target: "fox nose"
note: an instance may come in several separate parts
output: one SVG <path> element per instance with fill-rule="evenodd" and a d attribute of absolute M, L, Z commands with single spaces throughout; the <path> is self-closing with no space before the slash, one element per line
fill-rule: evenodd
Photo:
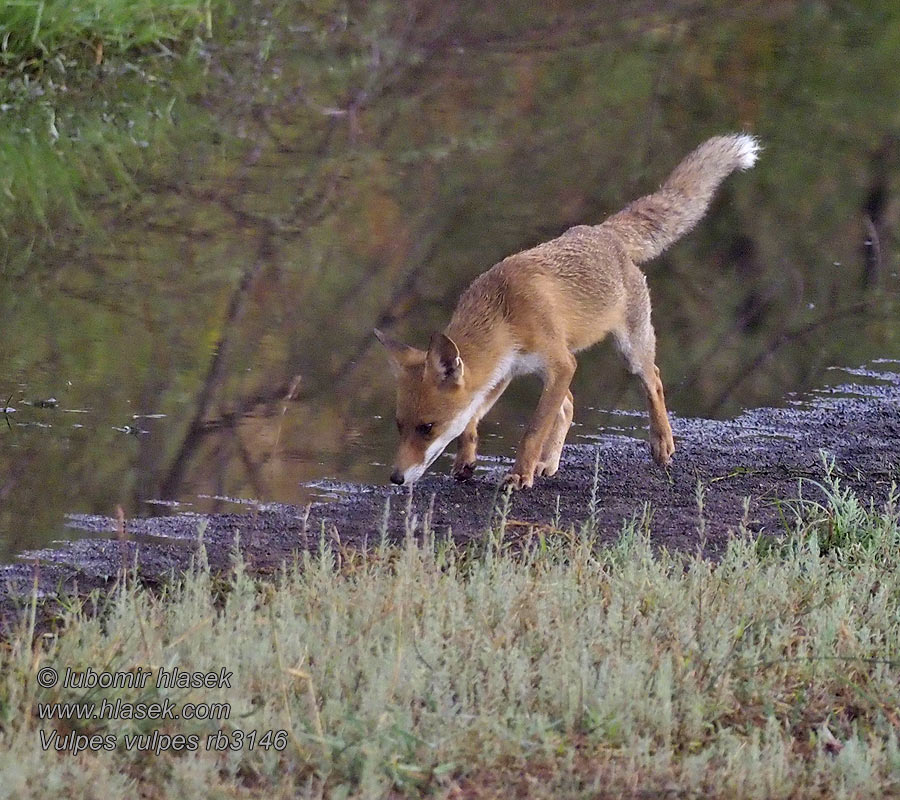
<path fill-rule="evenodd" d="M 399 470 L 395 469 L 392 473 L 390 477 L 390 481 L 395 484 L 399 485 L 403 485 L 404 481 L 404 475 Z"/>

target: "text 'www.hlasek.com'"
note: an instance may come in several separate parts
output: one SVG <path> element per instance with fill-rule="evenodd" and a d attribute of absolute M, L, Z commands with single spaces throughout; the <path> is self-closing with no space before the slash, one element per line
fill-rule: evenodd
<path fill-rule="evenodd" d="M 230 689 L 233 673 L 225 669 L 207 672 L 181 670 L 176 667 L 156 671 L 141 669 L 129 671 L 96 671 L 91 668 L 81 671 L 66 667 L 61 680 L 57 669 L 47 666 L 36 671 L 37 684 L 47 690 L 58 686 L 73 693 L 81 693 L 81 699 L 36 703 L 39 719 L 58 723 L 58 728 L 39 729 L 40 743 L 44 751 L 53 750 L 75 754 L 86 751 L 113 751 L 119 748 L 159 754 L 164 751 L 285 750 L 288 738 L 288 731 L 271 729 L 263 731 L 221 727 L 201 733 L 172 733 L 157 729 L 144 730 L 144 722 L 157 723 L 162 727 L 179 720 L 193 720 L 220 722 L 230 720 L 232 708 L 229 702 L 181 702 L 163 693 L 184 691 L 183 701 L 197 689 Z M 127 700 L 120 697 L 97 697 L 97 690 L 123 690 L 140 692 L 140 698 L 156 694 L 157 700 Z M 121 721 L 132 730 L 116 733 L 100 730 L 104 721 Z"/>

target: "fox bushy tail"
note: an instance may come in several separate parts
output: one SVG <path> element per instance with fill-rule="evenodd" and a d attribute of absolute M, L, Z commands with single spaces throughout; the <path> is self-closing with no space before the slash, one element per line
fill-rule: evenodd
<path fill-rule="evenodd" d="M 652 259 L 693 228 L 705 213 L 718 185 L 734 170 L 751 168 L 756 161 L 760 146 L 755 138 L 746 134 L 734 134 L 710 138 L 684 158 L 657 192 L 637 199 L 602 224 L 612 228 L 623 242 L 631 259 L 638 264 Z"/>

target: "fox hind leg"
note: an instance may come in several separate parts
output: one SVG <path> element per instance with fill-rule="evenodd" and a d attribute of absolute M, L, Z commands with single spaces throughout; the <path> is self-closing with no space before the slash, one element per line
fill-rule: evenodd
<path fill-rule="evenodd" d="M 649 435 L 651 452 L 655 461 L 663 467 L 668 464 L 674 452 L 675 447 L 665 402 L 664 391 L 659 369 L 655 362 L 655 336 L 650 317 L 651 308 L 649 294 L 643 274 L 635 267 L 629 277 L 628 304 L 624 326 L 614 331 L 614 337 L 630 371 L 641 378 L 647 400 L 649 415 Z"/>
<path fill-rule="evenodd" d="M 665 404 L 664 391 L 658 366 L 653 364 L 651 369 L 645 370 L 641 374 L 650 411 L 650 444 L 652 454 L 656 462 L 662 466 L 667 466 L 675 450 L 674 440 Z"/>

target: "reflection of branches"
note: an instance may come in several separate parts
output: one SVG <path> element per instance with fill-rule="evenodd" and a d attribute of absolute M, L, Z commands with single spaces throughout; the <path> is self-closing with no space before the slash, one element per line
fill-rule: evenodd
<path fill-rule="evenodd" d="M 680 383 L 680 388 L 685 391 L 693 388 L 708 369 L 708 364 L 715 356 L 733 343 L 738 334 L 747 328 L 747 314 L 739 314 L 732 321 L 726 331 L 714 337 L 714 344 L 703 352 L 694 362 L 687 371 L 685 376 Z M 779 294 L 780 287 L 776 284 L 767 288 L 761 297 L 760 303 L 766 304 L 774 300 Z M 778 336 L 784 335 L 784 330 Z"/>
<path fill-rule="evenodd" d="M 136 317 L 136 308 L 130 304 L 128 298 L 119 302 L 108 295 L 108 287 L 103 287 L 96 290 L 78 290 L 63 285 L 57 290 L 61 296 L 70 298 L 84 303 L 91 308 L 91 313 L 95 313 L 99 310 L 128 319 L 132 323 L 139 321 L 146 325 L 147 321 Z"/>
<path fill-rule="evenodd" d="M 408 258 L 412 264 L 402 282 L 389 299 L 385 310 L 375 323 L 376 328 L 396 319 L 401 306 L 405 300 L 415 294 L 415 285 L 422 273 L 423 268 L 430 263 L 439 242 L 451 225 L 456 212 L 452 210 L 439 221 L 430 219 L 419 234 L 413 237 L 416 247 Z M 356 284 L 352 286 L 337 299 L 337 305 L 351 307 L 370 290 L 370 285 L 379 275 L 377 270 L 368 270 Z"/>
<path fill-rule="evenodd" d="M 239 457 L 244 467 L 255 497 L 260 498 L 265 497 L 268 493 L 265 486 L 265 483 L 259 473 L 259 469 L 245 445 L 236 426 L 233 426 L 230 432 L 234 440 Z"/>
<path fill-rule="evenodd" d="M 594 17 L 579 8 L 576 17 L 557 15 L 559 22 L 526 30 L 515 29 L 507 34 L 475 32 L 470 24 L 463 31 L 452 29 L 449 35 L 436 40 L 433 45 L 434 49 L 452 53 L 464 51 L 470 59 L 472 51 L 520 54 L 545 54 L 549 57 L 556 57 L 561 51 L 614 44 L 620 48 L 646 37 L 649 29 L 660 27 L 658 2 L 610 4 L 597 5 L 598 13 Z M 757 18 L 771 5 L 761 1 L 730 4 L 724 4 L 712 13 L 706 0 L 679 0 L 665 12 L 675 17 L 680 24 L 709 19 L 713 13 L 717 21 L 740 20 L 750 17 Z"/>
<path fill-rule="evenodd" d="M 224 441 L 220 440 L 218 444 L 214 447 L 209 459 L 213 465 L 213 473 L 215 477 L 213 481 L 213 489 L 212 493 L 215 497 L 212 506 L 212 511 L 216 513 L 220 512 L 225 502 L 221 499 L 225 494 L 225 479 L 227 467 L 229 459 L 225 457 L 224 452 L 226 449 Z"/>
<path fill-rule="evenodd" d="M 247 301 L 253 286 L 265 263 L 268 250 L 268 244 L 265 240 L 260 244 L 258 256 L 252 265 L 244 273 L 230 300 L 221 335 L 215 347 L 202 388 L 198 396 L 194 414 L 188 427 L 187 433 L 167 475 L 162 483 L 160 493 L 163 499 L 172 498 L 180 485 L 187 463 L 196 445 L 203 433 L 203 422 L 211 404 L 213 396 L 224 378 L 224 367 L 233 342 L 232 335 L 246 308 Z"/>
<path fill-rule="evenodd" d="M 641 130 L 638 135 L 643 135 L 644 143 L 640 149 L 641 153 L 641 169 L 634 172 L 634 178 L 641 176 L 649 165 L 653 155 L 653 137 L 654 129 L 660 116 L 660 110 L 662 103 L 664 81 L 671 76 L 678 50 L 674 30 L 666 43 L 664 52 L 660 57 L 653 80 L 653 84 L 648 101 L 648 107 L 641 124 Z M 632 193 L 636 194 L 637 186 L 633 180 Z"/>
<path fill-rule="evenodd" d="M 863 301 L 846 307 L 836 309 L 830 313 L 800 327 L 793 330 L 785 331 L 773 338 L 762 352 L 730 382 L 709 407 L 709 412 L 714 414 L 729 400 L 737 388 L 747 379 L 756 373 L 772 356 L 778 349 L 791 342 L 805 337 L 822 327 L 837 321 L 873 310 L 873 303 L 869 301 Z"/>
<path fill-rule="evenodd" d="M 290 383 L 280 382 L 269 390 L 246 397 L 231 411 L 202 423 L 198 435 L 233 426 L 250 411 L 261 406 L 268 407 L 288 396 L 293 400 L 307 401 L 316 398 L 324 391 L 335 392 L 349 379 L 372 343 L 373 338 L 368 327 L 353 349 L 334 370 L 329 373 L 327 382 L 314 386 L 305 384 L 303 390 L 298 391 L 299 382 L 297 377 Z M 402 282 L 397 286 L 380 314 L 374 321 L 372 327 L 386 326 L 405 316 L 420 296 L 415 286 L 431 259 L 441 235 L 432 227 L 433 234 L 415 238 L 421 245 L 412 257 L 413 265 L 407 272 Z M 363 290 L 370 277 L 366 275 L 350 293 L 350 299 Z"/>
<path fill-rule="evenodd" d="M 215 394 L 223 382 L 226 364 L 237 326 L 244 312 L 253 286 L 269 256 L 276 236 L 282 241 L 306 235 L 309 229 L 323 218 L 331 206 L 342 175 L 342 167 L 330 164 L 326 156 L 332 144 L 339 116 L 332 115 L 311 161 L 318 174 L 307 176 L 303 182 L 316 188 L 292 207 L 290 215 L 280 220 L 264 217 L 240 207 L 239 200 L 248 194 L 246 186 L 250 169 L 259 159 L 261 148 L 258 143 L 247 155 L 233 190 L 227 194 L 219 190 L 198 188 L 188 183 L 171 183 L 165 187 L 169 192 L 207 203 L 215 203 L 231 214 L 241 227 L 259 231 L 260 243 L 255 261 L 244 273 L 230 300 L 221 335 L 209 364 L 188 429 L 161 487 L 161 496 L 168 499 L 177 492 L 190 459 L 201 439 L 211 430 L 225 426 L 230 427 L 251 408 L 262 403 L 266 405 L 285 396 L 287 387 L 281 385 L 261 396 L 245 399 L 235 411 L 211 421 L 206 420 Z M 352 136 L 358 110 L 400 79 L 411 60 L 403 57 L 412 44 L 412 36 L 418 30 L 416 4 L 409 4 L 396 57 L 387 64 L 375 57 L 364 87 L 351 87 L 347 93 L 347 107 Z M 291 150 L 274 132 L 265 114 L 254 108 L 252 113 L 265 138 L 279 150 Z M 352 356 L 340 367 L 329 383 L 331 387 L 342 382 L 353 366 Z M 238 450 L 255 484 L 255 470 L 243 445 L 238 438 Z M 403 285 L 411 290 L 419 271 L 419 267 L 411 271 Z M 357 352 L 364 351 L 369 342 L 363 342 Z"/>
<path fill-rule="evenodd" d="M 870 215 L 864 214 L 864 223 L 866 230 L 863 247 L 865 265 L 864 278 L 864 287 L 871 287 L 878 283 L 882 267 L 882 256 L 880 239 L 876 225 Z"/>

